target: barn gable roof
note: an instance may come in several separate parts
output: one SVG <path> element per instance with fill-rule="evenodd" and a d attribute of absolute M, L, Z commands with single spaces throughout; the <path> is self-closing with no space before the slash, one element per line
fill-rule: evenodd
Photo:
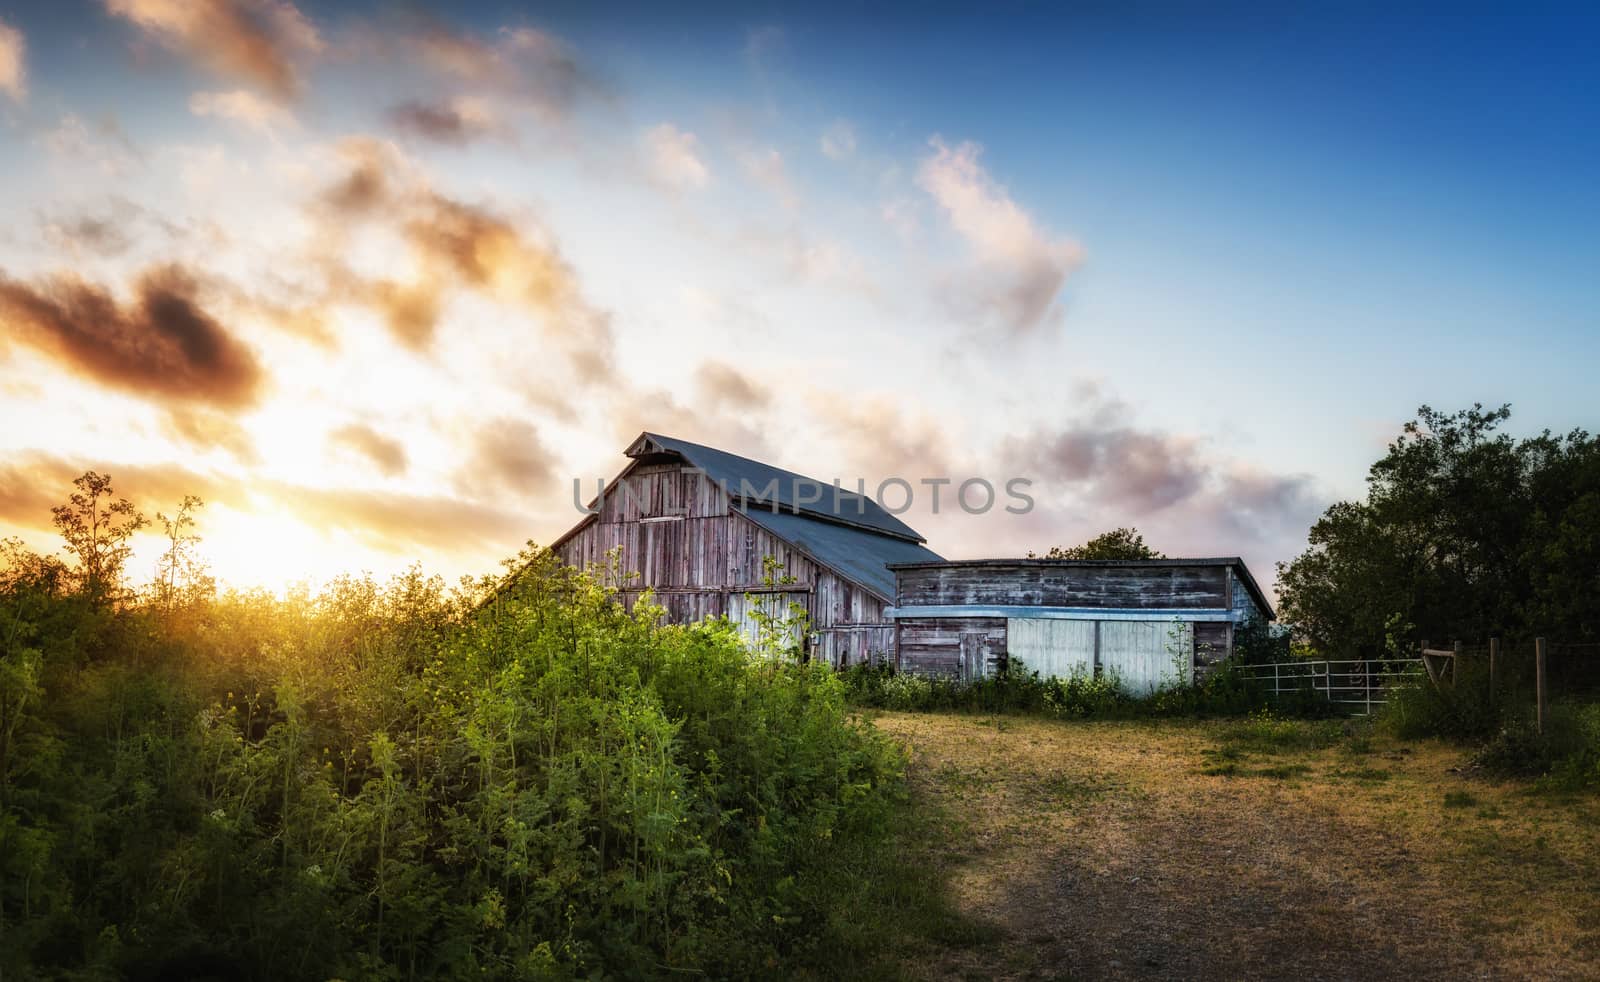
<path fill-rule="evenodd" d="M 925 546 L 923 537 L 866 497 L 835 487 L 802 475 L 710 447 L 647 432 L 635 440 L 624 453 L 632 459 L 611 486 L 622 480 L 635 466 L 653 456 L 674 456 L 701 470 L 728 493 L 734 510 L 835 572 L 892 604 L 896 593 L 894 575 L 887 566 L 892 563 L 942 562 L 942 557 Z M 824 493 L 820 502 L 795 505 L 793 492 L 796 480 L 813 484 Z M 592 511 L 548 547 L 555 550 L 599 518 L 598 511 Z M 776 478 L 778 494 L 767 494 L 765 488 Z M 741 494 L 745 486 L 754 486 L 754 497 Z M 597 509 L 598 498 L 589 507 Z"/>
<path fill-rule="evenodd" d="M 672 437 L 646 432 L 641 434 L 625 452 L 628 457 L 638 458 L 658 454 L 677 456 L 702 471 L 736 502 L 747 506 L 752 512 L 762 510 L 798 513 L 830 524 L 853 527 L 914 543 L 926 542 L 925 538 L 866 496 L 836 487 L 833 481 L 824 482 L 755 460 Z M 801 484 L 815 488 L 821 495 L 816 502 L 797 502 L 796 489 Z"/>

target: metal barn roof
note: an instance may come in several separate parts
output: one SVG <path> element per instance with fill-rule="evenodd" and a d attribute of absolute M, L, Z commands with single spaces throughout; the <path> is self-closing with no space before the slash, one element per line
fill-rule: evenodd
<path fill-rule="evenodd" d="M 780 538 L 794 545 L 821 564 L 876 593 L 891 604 L 895 598 L 895 578 L 888 564 L 940 562 L 941 558 L 920 543 L 821 520 L 804 513 L 800 514 L 756 506 L 747 506 L 739 510 L 747 517 Z"/>
<path fill-rule="evenodd" d="M 745 501 L 754 513 L 764 507 L 769 515 L 774 504 L 788 512 L 799 512 L 826 522 L 855 527 L 916 543 L 926 542 L 925 538 L 868 497 L 835 487 L 832 481 L 824 482 L 758 461 L 676 438 L 645 432 L 625 451 L 630 458 L 659 453 L 676 455 L 703 471 L 736 501 Z M 820 499 L 814 502 L 796 503 L 796 482 L 806 482 L 820 490 Z"/>

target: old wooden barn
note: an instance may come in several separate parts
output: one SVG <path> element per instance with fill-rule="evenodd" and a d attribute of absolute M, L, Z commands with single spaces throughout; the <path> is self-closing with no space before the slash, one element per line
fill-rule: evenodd
<path fill-rule="evenodd" d="M 923 537 L 863 494 L 717 449 L 646 431 L 625 450 L 628 464 L 589 504 L 589 514 L 550 547 L 570 566 L 606 566 L 616 550 L 620 593 L 630 606 L 649 589 L 674 623 L 726 615 L 748 635 L 755 634 L 754 605 L 778 613 L 797 603 L 811 622 L 805 653 L 836 666 L 886 659 L 907 672 L 977 678 L 1005 663 L 1050 675 L 1115 675 L 1130 692 L 1146 691 L 1175 676 L 1196 679 L 1233 652 L 1236 627 L 1253 620 L 1273 621 L 1274 611 L 1241 558 L 1201 559 L 1097 560 L 1002 559 L 946 561 L 926 547 Z M 766 583 L 769 556 L 786 582 Z"/>
<path fill-rule="evenodd" d="M 612 549 L 620 550 L 621 593 L 630 605 L 648 588 L 675 623 L 725 615 L 752 634 L 751 602 L 782 612 L 790 601 L 804 608 L 812 625 L 806 653 L 836 666 L 856 663 L 894 651 L 894 625 L 889 613 L 895 598 L 895 577 L 888 564 L 941 561 L 918 533 L 865 496 L 773 466 L 710 447 L 646 432 L 625 449 L 630 462 L 589 505 L 590 514 L 550 546 L 569 566 L 603 565 Z M 764 558 L 773 557 L 792 583 L 764 584 Z"/>
<path fill-rule="evenodd" d="M 1098 560 L 1003 559 L 959 561 L 924 561 L 896 564 L 896 662 L 903 670 L 975 678 L 993 671 L 1004 660 L 1047 675 L 1114 674 L 1130 692 L 1148 692 L 1166 679 L 1202 677 L 1207 668 L 1232 654 L 1236 626 L 1255 619 L 1274 620 L 1274 612 L 1241 558 Z"/>

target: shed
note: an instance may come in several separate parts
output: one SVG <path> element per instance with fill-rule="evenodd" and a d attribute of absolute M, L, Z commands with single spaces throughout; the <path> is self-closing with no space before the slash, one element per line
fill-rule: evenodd
<path fill-rule="evenodd" d="M 1232 653 L 1236 628 L 1255 619 L 1271 621 L 1276 615 L 1243 561 L 1237 557 L 1190 559 L 1104 560 L 1005 559 L 898 563 L 890 566 L 896 577 L 896 666 L 908 672 L 976 678 L 994 671 L 1002 662 L 1049 676 L 1114 675 L 1130 693 L 1147 693 L 1168 680 L 1193 681 Z"/>
<path fill-rule="evenodd" d="M 645 431 L 623 452 L 631 460 L 588 506 L 588 514 L 550 546 L 569 566 L 605 565 L 610 550 L 620 549 L 620 596 L 629 607 L 648 589 L 673 622 L 685 623 L 725 615 L 748 634 L 755 632 L 751 601 L 777 612 L 794 602 L 806 610 L 812 632 L 807 651 L 837 667 L 889 656 L 894 647 L 894 627 L 888 613 L 894 602 L 895 578 L 889 563 L 941 562 L 921 535 L 865 495 L 765 463 L 680 439 Z M 776 559 L 786 583 L 764 584 L 764 559 Z"/>

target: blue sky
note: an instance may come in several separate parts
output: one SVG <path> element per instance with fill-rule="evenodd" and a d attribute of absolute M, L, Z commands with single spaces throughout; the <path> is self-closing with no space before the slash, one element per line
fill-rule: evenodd
<path fill-rule="evenodd" d="M 394 568 L 416 557 L 452 572 L 481 568 L 528 536 L 548 540 L 570 523 L 569 477 L 612 472 L 631 429 L 658 428 L 826 476 L 1031 475 L 1042 491 L 1031 516 L 908 515 L 949 556 L 1020 552 L 1134 523 L 1167 552 L 1243 553 L 1261 576 L 1303 547 L 1306 524 L 1332 499 L 1359 493 L 1364 470 L 1417 406 L 1512 402 L 1518 431 L 1600 426 L 1590 374 L 1599 361 L 1600 13 L 1591 8 L 1116 6 L 987 10 L 741 6 L 322 5 L 281 0 L 110 0 L 0 8 L 14 56 L 0 43 L 0 211 L 0 269 L 11 286 L 0 394 L 7 416 L 52 420 L 45 428 L 12 427 L 1 448 L 8 528 L 34 536 L 37 489 L 89 464 L 120 470 L 155 499 L 188 482 L 213 493 L 218 570 L 235 579 L 285 577 L 303 566 Z M 130 311 L 153 268 L 183 270 L 185 294 L 259 369 L 237 390 L 160 381 L 152 364 L 95 362 L 21 302 L 92 286 Z M 363 163 L 388 176 L 380 208 L 330 215 L 328 189 Z M 461 535 L 424 540 L 405 531 L 408 508 Z M 474 264 L 460 261 L 462 209 L 471 209 Z M 396 296 L 427 308 L 423 327 L 397 316 Z M 162 332 L 130 312 L 123 329 Z M 284 327 L 316 319 L 318 337 Z"/>

